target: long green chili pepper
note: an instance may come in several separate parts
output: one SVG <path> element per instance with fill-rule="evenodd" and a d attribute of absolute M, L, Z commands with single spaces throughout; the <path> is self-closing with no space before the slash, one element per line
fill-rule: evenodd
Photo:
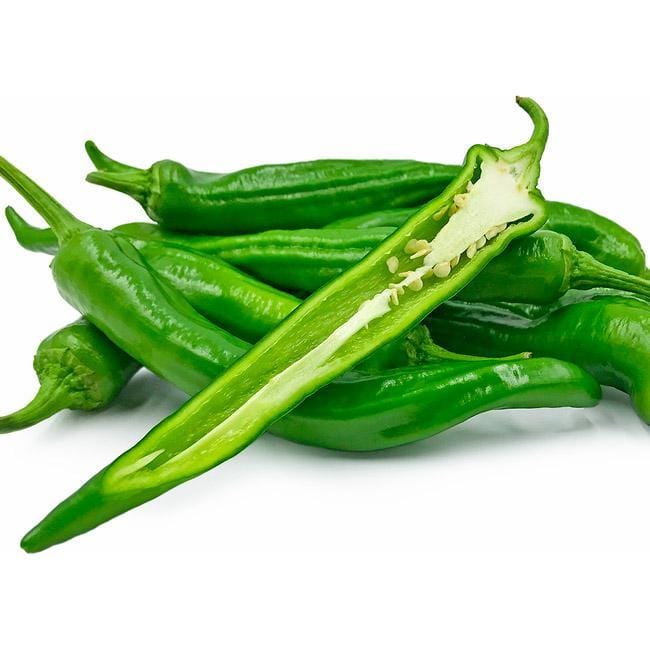
<path fill-rule="evenodd" d="M 437 196 L 459 172 L 459 167 L 405 160 L 327 160 L 260 166 L 225 174 L 198 172 L 170 160 L 159 161 L 146 170 L 118 163 L 99 151 L 94 143 L 88 141 L 86 149 L 97 170 L 86 177 L 90 182 L 124 192 L 138 201 L 152 219 L 169 229 L 188 232 L 226 234 L 261 231 L 272 224 L 277 228 L 320 227 L 337 218 L 359 214 L 386 207 L 417 206 Z"/>
<path fill-rule="evenodd" d="M 212 174 L 192 171 L 180 164 L 167 160 L 156 163 L 147 171 L 113 161 L 100 151 L 94 143 L 87 142 L 86 149 L 97 170 L 88 175 L 88 181 L 125 192 L 141 203 L 150 217 L 169 230 L 219 234 L 250 233 L 282 228 L 336 227 L 340 228 L 399 227 L 413 215 L 417 205 L 430 200 L 461 171 L 459 166 L 398 160 L 327 160 L 257 167 L 228 174 Z M 645 268 L 645 254 L 637 238 L 618 224 L 590 210 L 566 203 L 548 201 L 546 229 L 567 235 L 578 248 L 604 264 L 639 276 Z"/>
<path fill-rule="evenodd" d="M 544 202 L 536 187 L 540 161 L 549 128 L 544 113 L 531 99 L 518 99 L 518 103 L 531 115 L 535 126 L 532 138 L 523 145 L 504 151 L 483 145 L 471 147 L 461 172 L 448 188 L 351 269 L 309 298 L 271 333 L 205 389 L 150 432 L 143 440 L 108 466 L 53 511 L 22 540 L 23 549 L 37 551 L 87 531 L 112 518 L 155 497 L 232 457 L 308 396 L 348 370 L 384 344 L 399 337 L 433 309 L 460 290 L 515 239 L 533 232 L 544 223 Z M 64 245 L 53 262 L 56 279 L 72 295 L 74 286 L 65 276 L 73 271 L 60 261 L 66 256 Z M 476 244 L 495 229 L 497 233 L 479 249 Z M 74 273 L 74 284 L 83 281 Z"/>
<path fill-rule="evenodd" d="M 48 337 L 40 344 L 34 359 L 34 367 L 40 381 L 40 388 L 34 399 L 25 407 L 11 415 L 0 417 L 0 434 L 31 426 L 64 409 L 95 410 L 112 402 L 139 367 L 138 363 L 112 343 L 97 328 L 82 319 L 59 330 Z"/>
<path fill-rule="evenodd" d="M 590 210 L 562 202 L 547 201 L 547 221 L 544 228 L 568 236 L 579 250 L 590 254 L 597 260 L 611 267 L 635 275 L 642 275 L 645 267 L 645 254 L 638 239 L 631 233 L 613 221 Z M 338 220 L 327 225 L 326 228 L 347 229 L 363 229 L 381 227 L 400 227 L 414 212 L 413 208 L 387 210 Z"/>
<path fill-rule="evenodd" d="M 256 234 L 221 238 L 181 235 L 165 232 L 152 224 L 136 223 L 120 226 L 115 230 L 136 238 L 158 240 L 193 248 L 219 257 L 267 282 L 288 290 L 314 291 L 360 260 L 395 230 L 388 228 L 353 230 L 324 229 L 317 230 L 272 231 Z M 650 297 L 650 281 L 604 265 L 587 253 L 578 250 L 567 236 L 545 230 L 515 243 L 463 290 L 461 299 L 471 301 L 504 301 L 542 303 L 555 301 L 570 288 L 590 289 L 596 287 L 615 288 Z"/>
<path fill-rule="evenodd" d="M 410 443 L 427 438 L 480 413 L 495 409 L 561 406 L 585 407 L 595 405 L 600 397 L 600 386 L 591 376 L 574 365 L 554 359 L 534 358 L 497 362 L 448 362 L 405 369 L 387 370 L 380 374 L 366 375 L 354 373 L 323 388 L 293 411 L 270 426 L 272 433 L 296 442 L 337 450 L 358 451 L 372 451 Z"/>
<path fill-rule="evenodd" d="M 650 304 L 626 294 L 611 291 L 598 290 L 591 292 L 570 292 L 553 306 L 511 305 L 484 305 L 455 302 L 450 302 L 439 309 L 426 320 L 436 342 L 459 352 L 478 354 L 487 350 L 492 354 L 505 354 L 523 344 L 535 354 L 548 355 L 574 363 L 594 375 L 602 384 L 612 386 L 628 393 L 637 412 L 646 423 L 650 423 Z"/>
<path fill-rule="evenodd" d="M 400 226 L 414 214 L 415 206 L 430 200 L 460 172 L 459 166 L 409 161 L 378 160 L 374 161 L 330 160 L 255 167 L 230 174 L 212 174 L 192 171 L 173 161 L 160 161 L 147 171 L 121 164 L 107 157 L 92 142 L 88 142 L 85 149 L 98 170 L 88 175 L 88 181 L 127 193 L 141 203 L 150 217 L 168 230 L 219 234 L 250 233 L 273 229 L 327 227 L 352 228 Z M 547 202 L 547 229 L 567 235 L 577 247 L 607 265 L 638 276 L 645 267 L 645 254 L 636 237 L 614 222 L 592 211 L 562 202 Z"/>

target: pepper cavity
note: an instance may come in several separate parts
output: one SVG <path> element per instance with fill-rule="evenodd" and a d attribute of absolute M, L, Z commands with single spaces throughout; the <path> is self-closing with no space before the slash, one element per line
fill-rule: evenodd
<path fill-rule="evenodd" d="M 480 167 L 480 175 L 476 181 L 468 181 L 465 192 L 455 194 L 451 200 L 433 214 L 433 219 L 437 222 L 447 216 L 446 222 L 432 239 L 409 239 L 402 251 L 409 258 L 402 261 L 395 255 L 388 258 L 386 264 L 390 273 L 397 273 L 400 281 L 388 283 L 388 295 L 391 303 L 397 306 L 405 287 L 416 292 L 423 289 L 424 281 L 432 277 L 443 279 L 448 277 L 464 255 L 469 260 L 507 228 L 509 224 L 525 218 L 538 210 L 537 204 L 529 198 L 528 188 L 522 176 L 523 169 L 515 164 L 509 165 L 501 160 L 482 160 Z M 399 270 L 414 260 L 422 260 L 422 264 L 414 268 Z"/>

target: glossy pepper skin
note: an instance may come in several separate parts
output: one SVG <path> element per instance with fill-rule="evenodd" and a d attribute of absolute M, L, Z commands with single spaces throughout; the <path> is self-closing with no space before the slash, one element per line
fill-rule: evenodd
<path fill-rule="evenodd" d="M 100 331 L 82 318 L 48 336 L 39 346 L 34 361 L 34 367 L 40 382 L 39 392 L 27 406 L 9 416 L 0 417 L 0 434 L 28 427 L 64 409 L 91 410 L 102 408 L 112 402 L 139 367 L 138 363 L 114 345 Z"/>
<path fill-rule="evenodd" d="M 373 451 L 410 443 L 427 438 L 488 410 L 507 408 L 529 408 L 562 406 L 585 407 L 595 405 L 600 397 L 600 387 L 594 379 L 576 366 L 554 359 L 535 358 L 505 361 L 443 362 L 437 364 L 384 371 L 380 374 L 368 375 L 353 373 L 323 388 L 291 413 L 272 425 L 271 432 L 296 442 L 335 450 L 356 451 Z"/>
<path fill-rule="evenodd" d="M 544 223 L 544 202 L 536 188 L 540 160 L 548 133 L 547 117 L 531 99 L 517 100 L 532 117 L 535 127 L 531 141 L 504 152 L 481 144 L 469 150 L 463 170 L 446 190 L 355 266 L 305 301 L 300 307 L 209 386 L 147 434 L 145 438 L 96 475 L 26 535 L 21 544 L 27 551 L 38 551 L 82 533 L 197 476 L 238 453 L 306 397 L 350 369 L 381 346 L 398 338 L 470 281 L 514 239 L 531 233 Z M 463 253 L 487 231 L 505 224 L 487 245 L 468 257 Z M 434 276 L 433 267 L 445 266 L 462 252 L 463 256 L 446 277 Z M 408 251 L 411 239 L 425 242 L 426 256 L 413 258 Z M 402 279 L 386 263 L 395 257 L 406 276 Z"/>
<path fill-rule="evenodd" d="M 555 302 L 571 289 L 611 288 L 630 292 L 644 298 L 650 298 L 650 281 L 607 266 L 585 252 L 578 250 L 567 236 L 551 231 L 543 230 L 517 242 L 503 255 L 498 258 L 468 286 L 457 295 L 457 299 L 474 302 L 521 302 L 535 304 L 545 304 Z"/>
<path fill-rule="evenodd" d="M 145 240 L 131 239 L 145 261 L 160 277 L 165 279 L 182 294 L 191 306 L 213 323 L 222 327 L 234 335 L 247 341 L 257 341 L 275 326 L 300 304 L 300 300 L 294 296 L 274 288 L 234 268 L 216 256 L 208 256 L 196 251 L 155 240 Z M 10 207 L 6 211 L 6 216 L 19 244 L 25 249 L 54 255 L 58 250 L 58 244 L 51 229 L 38 229 L 27 222 Z"/>
<path fill-rule="evenodd" d="M 338 230 L 330 229 L 276 230 L 247 235 L 223 237 L 181 235 L 164 231 L 152 224 L 134 223 L 117 226 L 116 231 L 137 239 L 162 241 L 216 256 L 272 285 L 291 291 L 313 292 L 355 264 L 394 232 L 395 228 L 381 228 L 369 230 Z"/>
<path fill-rule="evenodd" d="M 59 239 L 59 250 L 50 265 L 60 294 L 115 344 L 140 363 L 182 389 L 190 391 L 201 381 L 206 385 L 213 379 L 215 355 L 219 356 L 222 368 L 226 368 L 247 351 L 249 346 L 224 330 L 219 329 L 193 309 L 182 295 L 153 273 L 133 243 L 127 237 L 92 228 L 77 219 L 8 161 L 0 158 L 0 175 L 18 190 L 47 221 Z"/>
<path fill-rule="evenodd" d="M 275 231 L 223 238 L 183 236 L 165 232 L 154 225 L 134 223 L 120 226 L 115 230 L 136 238 L 164 241 L 215 255 L 269 283 L 290 291 L 315 291 L 361 259 L 393 232 L 392 228 Z M 586 289 L 597 287 L 613 288 L 633 292 L 644 297 L 650 297 L 650 281 L 604 265 L 587 253 L 578 250 L 567 236 L 545 229 L 515 243 L 492 263 L 461 292 L 461 299 L 476 302 L 510 301 L 515 302 L 546 303 L 555 301 L 571 288 Z"/>
<path fill-rule="evenodd" d="M 642 276 L 645 268 L 646 258 L 641 244 L 634 235 L 613 221 L 590 210 L 563 202 L 547 201 L 547 220 L 544 229 L 567 235 L 578 249 L 591 255 L 597 260 L 613 268 L 635 275 Z M 351 229 L 363 229 L 381 227 L 400 227 L 413 213 L 413 208 L 388 210 L 338 220 L 329 224 L 326 228 Z"/>
<path fill-rule="evenodd" d="M 610 219 L 587 209 L 560 202 L 548 202 L 548 213 L 549 219 L 546 227 L 557 232 L 567 235 L 581 251 L 587 252 L 602 263 L 634 275 L 642 275 L 646 262 L 645 254 L 639 240 L 631 233 Z"/>
<path fill-rule="evenodd" d="M 97 170 L 86 177 L 90 182 L 124 192 L 138 201 L 151 219 L 173 231 L 224 234 L 255 232 L 270 228 L 320 227 L 335 219 L 389 207 L 417 206 L 437 196 L 457 175 L 459 167 L 405 160 L 324 160 L 254 167 L 224 174 L 193 171 L 177 162 L 166 160 L 154 163 L 147 171 L 119 163 L 107 157 L 91 142 L 87 142 L 86 149 Z"/>
<path fill-rule="evenodd" d="M 628 295 L 611 291 L 598 290 L 591 292 L 571 292 L 553 306 L 483 305 L 455 302 L 450 302 L 439 309 L 426 320 L 436 342 L 458 352 L 477 354 L 489 349 L 491 354 L 505 354 L 521 345 L 537 355 L 549 355 L 576 364 L 590 373 L 603 384 L 615 387 L 629 394 L 636 411 L 646 423 L 650 423 L 650 306 L 647 302 Z"/>

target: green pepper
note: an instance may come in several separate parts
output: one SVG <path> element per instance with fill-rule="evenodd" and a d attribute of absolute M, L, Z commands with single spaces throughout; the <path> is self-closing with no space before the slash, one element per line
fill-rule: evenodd
<path fill-rule="evenodd" d="M 0 417 L 0 434 L 31 426 L 64 409 L 95 410 L 112 402 L 140 366 L 134 360 L 116 346 L 96 328 L 82 318 L 50 335 L 40 344 L 34 359 L 34 367 L 40 382 L 40 388 L 34 399 L 22 409 L 8 416 Z"/>
<path fill-rule="evenodd" d="M 636 411 L 646 423 L 650 423 L 650 307 L 646 301 L 613 291 L 598 290 L 591 292 L 570 292 L 553 306 L 509 305 L 484 305 L 455 302 L 450 302 L 439 309 L 426 320 L 436 342 L 458 352 L 477 354 L 489 350 L 491 354 L 507 354 L 509 350 L 524 346 L 534 354 L 548 355 L 574 363 L 594 375 L 602 384 L 612 386 L 629 394 Z"/>
<path fill-rule="evenodd" d="M 646 263 L 645 254 L 638 239 L 624 228 L 613 221 L 590 210 L 559 202 L 548 202 L 548 221 L 546 227 L 557 232 L 567 235 L 580 250 L 588 253 L 601 262 L 607 265 L 627 272 L 634 275 L 641 275 Z"/>
<path fill-rule="evenodd" d="M 301 301 L 295 297 L 267 285 L 232 267 L 217 257 L 204 255 L 195 251 L 153 240 L 131 240 L 132 244 L 140 253 L 150 269 L 180 292 L 190 305 L 212 323 L 249 342 L 255 342 L 271 330 L 300 305 Z M 393 367 L 409 363 L 416 358 L 421 363 L 440 358 L 449 359 L 459 357 L 441 349 L 432 349 L 429 339 L 425 340 L 414 331 L 381 349 L 363 362 L 364 367 L 382 368 Z M 5 213 L 19 242 L 29 250 L 34 250 L 31 233 L 36 230 L 9 207 Z M 418 326 L 422 333 L 427 330 L 422 326 Z M 240 347 L 245 347 L 244 342 L 239 342 Z"/>
<path fill-rule="evenodd" d="M 373 451 L 410 443 L 429 437 L 480 413 L 495 409 L 568 406 L 583 407 L 595 405 L 600 398 L 600 387 L 594 379 L 575 365 L 553 359 L 534 358 L 519 360 L 501 361 L 447 362 L 401 369 L 385 370 L 378 374 L 353 373 L 323 388 L 293 411 L 272 425 L 271 432 L 292 441 L 336 450 L 357 451 Z"/>
<path fill-rule="evenodd" d="M 154 163 L 147 171 L 119 163 L 107 157 L 91 142 L 86 142 L 86 149 L 97 170 L 86 177 L 90 182 L 124 192 L 138 201 L 153 220 L 171 230 L 220 234 L 255 232 L 266 229 L 270 223 L 276 228 L 320 227 L 335 219 L 388 207 L 417 206 L 435 197 L 457 176 L 459 167 L 405 160 L 321 160 L 288 164 L 260 166 L 225 174 L 198 172 L 170 160 Z"/>
<path fill-rule="evenodd" d="M 638 239 L 625 229 L 611 220 L 592 211 L 562 202 L 547 201 L 547 211 L 548 219 L 544 228 L 568 236 L 579 250 L 590 254 L 597 260 L 613 268 L 635 275 L 642 275 L 645 267 L 645 254 Z M 332 222 L 325 228 L 350 229 L 363 229 L 381 227 L 400 227 L 414 212 L 414 208 L 387 210 L 343 219 Z"/>
<path fill-rule="evenodd" d="M 154 428 L 146 437 L 95 476 L 26 535 L 21 544 L 28 551 L 38 551 L 82 533 L 197 476 L 238 453 L 306 397 L 356 365 L 376 349 L 402 335 L 470 281 L 513 240 L 536 231 L 545 220 L 543 199 L 536 188 L 540 159 L 549 132 L 546 117 L 534 101 L 520 97 L 517 102 L 531 115 L 535 128 L 529 142 L 505 151 L 479 144 L 469 149 L 462 172 L 445 190 L 355 266 L 312 296 L 208 387 Z M 465 254 L 495 228 L 498 233 L 471 255 Z M 54 261 L 55 269 L 66 248 L 61 249 Z M 58 272 L 59 283 L 70 286 Z"/>
<path fill-rule="evenodd" d="M 276 231 L 222 238 L 180 235 L 163 231 L 153 224 L 135 223 L 117 227 L 117 231 L 135 238 L 159 240 L 213 254 L 269 283 L 288 290 L 312 292 L 339 275 L 366 255 L 395 230 L 388 228 L 378 228 L 357 230 L 343 229 Z M 650 298 L 650 281 L 604 265 L 587 253 L 578 250 L 566 235 L 544 230 L 515 243 L 462 291 L 462 299 L 470 301 L 506 301 L 540 303 L 553 302 L 570 288 L 590 289 L 596 287 L 617 288 Z"/>

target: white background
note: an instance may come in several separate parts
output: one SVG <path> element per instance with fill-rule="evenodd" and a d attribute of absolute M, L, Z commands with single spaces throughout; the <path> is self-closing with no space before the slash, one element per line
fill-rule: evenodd
<path fill-rule="evenodd" d="M 342 455 L 304 448 L 266 436 L 231 462 L 90 534 L 33 557 L 19 550 L 18 539 L 48 510 L 180 404 L 183 396 L 152 377 L 141 373 L 109 411 L 93 415 L 64 414 L 41 426 L 0 438 L 0 647 L 7 648 L 258 648 L 648 648 L 647 616 L 650 575 L 650 437 L 621 394 L 610 391 L 596 409 L 490 413 L 413 447 L 372 455 Z M 253 164 L 325 157 L 402 157 L 458 163 L 474 141 L 510 147 L 528 136 L 529 121 L 514 105 L 514 94 L 533 95 L 548 112 L 552 128 L 540 186 L 548 197 L 589 207 L 617 219 L 650 247 L 647 171 L 650 142 L 646 18 L 633 9 L 642 3 L 578 3 L 466 2 L 453 9 L 439 3 L 330 2 L 140 3 L 23 2 L 1 10 L 2 102 L 0 113 L 0 153 L 32 175 L 81 218 L 105 227 L 143 216 L 133 201 L 82 181 L 90 166 L 81 147 L 88 136 L 123 161 L 144 165 L 169 156 L 196 168 L 226 171 Z M 23 404 L 37 387 L 30 359 L 40 339 L 74 317 L 57 295 L 44 257 L 23 252 L 0 222 L 1 315 L 0 320 L 0 413 Z M 0 196 L 35 221 L 34 213 L 3 183 Z"/>

